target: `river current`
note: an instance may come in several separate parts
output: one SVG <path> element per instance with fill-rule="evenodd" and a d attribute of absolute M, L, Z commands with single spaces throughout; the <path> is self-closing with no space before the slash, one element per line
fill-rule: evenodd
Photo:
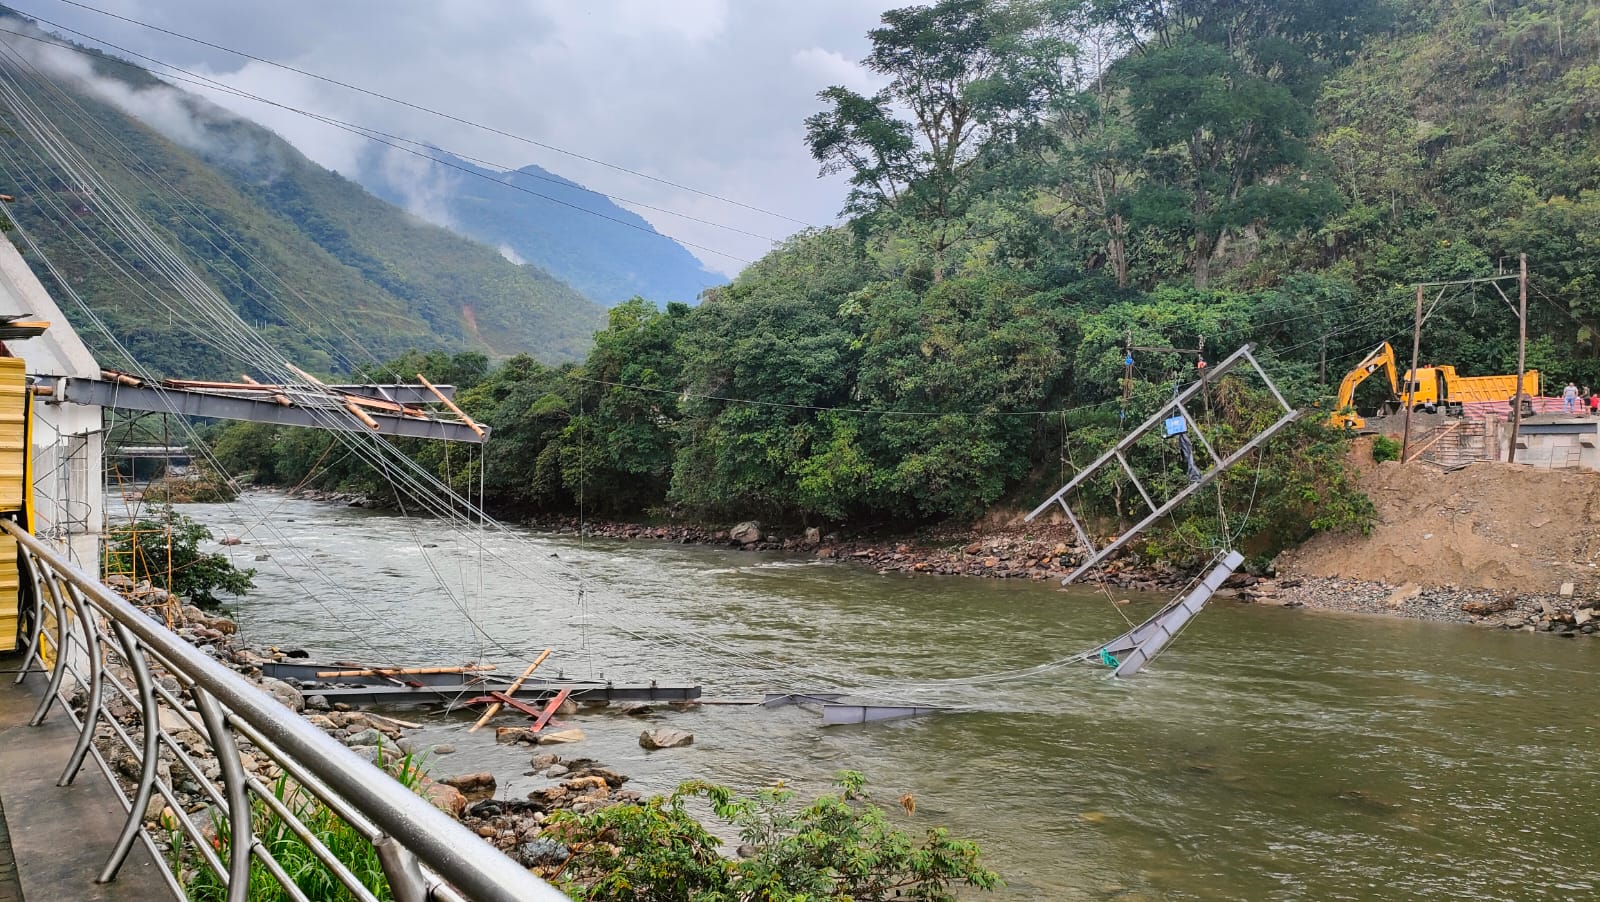
<path fill-rule="evenodd" d="M 1470 627 L 1217 602 L 1147 671 L 1130 681 L 1108 682 L 1101 667 L 1081 664 L 1018 681 L 961 680 L 922 698 L 971 711 L 873 725 L 823 728 L 814 710 L 714 705 L 649 718 L 694 733 L 693 747 L 648 753 L 637 744 L 641 720 L 614 713 L 583 713 L 568 719 L 589 737 L 556 752 L 595 758 L 633 777 L 630 788 L 662 793 L 686 778 L 705 778 L 749 790 L 781 778 L 807 796 L 825 789 L 838 769 L 862 770 L 885 805 L 909 791 L 918 801 L 909 829 L 942 824 L 983 846 L 987 862 L 1008 881 L 1001 899 L 1559 899 L 1600 897 L 1600 797 L 1594 789 L 1600 742 L 1600 641 L 1502 633 Z M 954 679 L 1027 668 L 1095 645 L 1151 612 L 1164 599 L 1134 596 L 1122 607 L 1099 591 L 1028 582 L 881 574 L 848 564 L 643 541 L 624 542 L 525 532 L 439 535 L 423 520 L 258 493 L 240 504 L 182 506 L 184 512 L 246 544 L 219 549 L 257 571 L 257 589 L 233 607 L 248 642 L 308 650 L 319 659 L 426 665 L 486 659 L 514 675 L 545 646 L 556 649 L 542 671 L 626 682 L 699 683 L 709 700 L 745 700 L 766 691 Z M 524 775 L 529 749 L 495 745 L 492 733 L 466 734 L 470 715 L 429 715 L 419 744 L 457 747 L 432 763 L 436 773 L 494 770 L 506 795 L 519 795 L 545 781 Z"/>

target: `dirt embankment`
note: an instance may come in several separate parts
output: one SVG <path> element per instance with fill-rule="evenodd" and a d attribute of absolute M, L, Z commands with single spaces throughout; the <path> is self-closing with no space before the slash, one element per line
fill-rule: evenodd
<path fill-rule="evenodd" d="M 1530 594 L 1556 593 L 1563 582 L 1574 582 L 1578 595 L 1593 595 L 1600 586 L 1600 473 L 1542 470 L 1521 466 L 1481 462 L 1449 473 L 1416 462 L 1405 467 L 1389 461 L 1368 472 L 1359 483 L 1378 509 L 1379 521 L 1369 536 L 1324 534 L 1281 556 L 1276 564 L 1280 577 L 1339 577 L 1398 585 L 1409 584 L 1504 590 Z"/>

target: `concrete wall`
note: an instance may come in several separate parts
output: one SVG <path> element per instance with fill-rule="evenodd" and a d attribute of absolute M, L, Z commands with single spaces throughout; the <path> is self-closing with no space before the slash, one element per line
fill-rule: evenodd
<path fill-rule="evenodd" d="M 1581 469 L 1595 471 L 1600 470 L 1600 419 L 1584 417 L 1565 418 L 1551 423 L 1524 424 L 1518 438 L 1515 462 L 1521 464 L 1548 469 Z M 1501 460 L 1505 459 L 1510 436 L 1507 428 L 1501 436 Z"/>
<path fill-rule="evenodd" d="M 103 410 L 98 406 L 56 403 L 41 397 L 35 407 L 32 443 L 35 531 L 40 537 L 55 540 L 78 563 L 90 572 L 98 573 L 99 546 L 103 530 Z M 0 239 L 0 314 L 22 314 L 52 323 L 50 330 L 36 338 L 5 342 L 7 352 L 24 360 L 28 374 L 47 386 L 62 376 L 98 377 L 100 369 L 92 354 L 10 241 Z"/>

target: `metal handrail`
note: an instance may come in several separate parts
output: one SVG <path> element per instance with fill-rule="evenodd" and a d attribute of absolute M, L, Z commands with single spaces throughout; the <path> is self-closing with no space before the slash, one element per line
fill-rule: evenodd
<path fill-rule="evenodd" d="M 158 725 L 157 704 L 176 700 L 169 687 L 160 686 L 147 663 L 153 663 L 179 682 L 192 699 L 214 751 L 231 834 L 230 859 L 218 875 L 228 884 L 228 900 L 244 899 L 252 856 L 276 876 L 282 872 L 250 831 L 250 796 L 261 794 L 262 786 L 240 766 L 234 735 L 241 735 L 288 772 L 312 778 L 296 783 L 343 818 L 380 832 L 372 840 L 393 892 L 401 902 L 461 898 L 493 902 L 564 901 L 567 897 L 497 850 L 466 827 L 169 630 L 13 522 L 0 519 L 0 526 L 22 546 L 36 608 L 30 656 L 38 656 L 48 602 L 56 619 L 50 690 L 34 719 L 41 721 L 55 698 L 67 701 L 66 676 L 70 673 L 92 702 L 81 714 L 81 740 L 62 783 L 72 780 L 103 717 L 142 766 L 138 789 L 130 800 L 129 824 L 141 822 L 153 790 L 170 801 L 174 794 L 157 776 L 156 760 L 141 751 L 101 708 L 101 681 L 112 679 L 100 658 L 109 649 L 127 662 L 143 716 L 144 750 L 157 748 L 160 738 L 176 753 L 180 745 Z M 127 852 L 127 842 L 120 842 L 102 878 L 111 879 Z M 87 677 L 74 667 L 75 653 L 87 657 L 91 672 Z M 178 763 L 193 774 L 198 766 L 181 754 Z M 188 730 L 193 728 L 192 713 L 178 708 Z M 186 830 L 193 826 L 179 813 Z M 134 696 L 123 686 L 125 700 Z"/>

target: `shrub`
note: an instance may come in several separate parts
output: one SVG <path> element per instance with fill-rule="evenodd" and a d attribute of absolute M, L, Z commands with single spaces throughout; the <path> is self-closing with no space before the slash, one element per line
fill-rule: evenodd
<path fill-rule="evenodd" d="M 111 528 L 106 543 L 106 571 L 112 573 L 123 573 L 134 579 L 149 579 L 152 584 L 184 597 L 201 607 L 214 607 L 220 603 L 216 590 L 239 596 L 253 587 L 254 569 L 236 567 L 224 554 L 200 552 L 199 544 L 214 537 L 207 527 L 167 506 L 157 509 L 151 517 Z"/>
<path fill-rule="evenodd" d="M 866 902 L 899 898 L 954 902 L 956 885 L 988 890 L 1002 885 L 999 876 L 981 866 L 976 844 L 952 839 L 944 828 L 930 828 L 920 840 L 890 825 L 886 812 L 867 799 L 862 775 L 845 771 L 838 776 L 839 794 L 827 794 L 794 811 L 793 792 L 780 786 L 761 790 L 753 797 L 740 797 L 724 787 L 700 781 L 685 782 L 669 796 L 605 808 L 588 814 L 556 812 L 545 831 L 568 845 L 574 856 L 563 866 L 564 890 L 579 900 L 763 899 L 767 900 L 848 899 Z M 687 802 L 704 798 L 717 818 L 736 830 L 742 845 L 737 860 L 722 857 L 719 840 L 687 810 Z M 915 809 L 909 795 L 901 801 L 909 814 Z"/>
<path fill-rule="evenodd" d="M 1375 436 L 1372 448 L 1372 456 L 1375 461 L 1379 462 L 1399 460 L 1402 447 L 1398 441 L 1383 435 Z"/>

